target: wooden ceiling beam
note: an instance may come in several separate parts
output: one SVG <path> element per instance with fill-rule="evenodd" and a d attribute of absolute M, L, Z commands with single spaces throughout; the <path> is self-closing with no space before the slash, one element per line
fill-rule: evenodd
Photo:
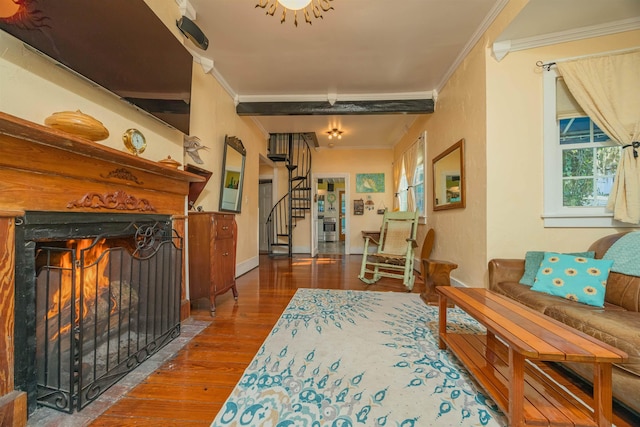
<path fill-rule="evenodd" d="M 379 114 L 428 114 L 434 112 L 434 99 L 411 99 L 409 100 L 356 101 L 337 101 L 332 105 L 327 101 L 289 102 L 240 102 L 236 107 L 237 114 L 241 116 L 272 116 L 295 115 L 356 115 Z"/>

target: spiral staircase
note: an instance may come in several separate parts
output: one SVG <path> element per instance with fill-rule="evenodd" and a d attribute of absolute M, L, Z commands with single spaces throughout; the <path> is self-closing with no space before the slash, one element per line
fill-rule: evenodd
<path fill-rule="evenodd" d="M 315 134 L 311 133 L 282 133 L 270 135 L 268 149 L 268 158 L 277 163 L 284 163 L 288 173 L 288 192 L 277 201 L 269 213 L 266 224 L 269 252 L 270 256 L 283 255 L 292 256 L 293 240 L 293 231 L 299 221 L 305 218 L 311 210 L 311 146 L 314 142 Z"/>

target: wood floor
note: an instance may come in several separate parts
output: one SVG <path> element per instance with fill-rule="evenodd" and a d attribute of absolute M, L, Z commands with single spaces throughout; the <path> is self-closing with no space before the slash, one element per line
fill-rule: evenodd
<path fill-rule="evenodd" d="M 344 289 L 393 291 L 404 292 L 404 287 L 397 280 L 383 279 L 377 284 L 366 287 L 358 278 L 360 255 L 346 256 L 337 255 L 313 259 L 302 256 L 274 259 L 264 256 L 260 257 L 260 266 L 239 278 L 237 284 L 239 299 L 234 302 L 231 291 L 217 298 L 217 315 L 212 319 L 205 304 L 192 311 L 193 317 L 199 320 L 212 320 L 211 324 L 200 334 L 190 341 L 176 357 L 165 364 L 93 422 L 90 426 L 209 426 L 291 298 L 298 288 Z M 618 410 L 615 422 L 618 427 L 640 426 L 640 419 L 634 419 Z M 580 389 L 568 382 L 568 387 L 586 401 L 590 398 Z M 417 278 L 413 292 L 421 292 L 424 284 Z M 557 372 L 547 369 L 551 375 L 558 376 Z"/>

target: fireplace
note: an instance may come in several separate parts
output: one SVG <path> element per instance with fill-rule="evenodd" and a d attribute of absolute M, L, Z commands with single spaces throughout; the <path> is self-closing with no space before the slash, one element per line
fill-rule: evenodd
<path fill-rule="evenodd" d="M 104 391 L 180 333 L 180 320 L 189 317 L 189 302 L 186 294 L 183 244 L 186 222 L 186 199 L 191 184 L 204 181 L 202 177 L 56 130 L 0 112 L 0 379 L 0 415 L 3 425 L 25 426 L 28 415 L 40 404 L 69 412 L 82 409 Z"/>
<path fill-rule="evenodd" d="M 22 326 L 16 329 L 16 386 L 27 392 L 30 411 L 38 404 L 69 412 L 80 410 L 180 333 L 180 317 L 182 238 L 172 229 L 170 217 L 159 215 L 113 215 L 105 214 L 28 212 L 16 221 L 16 271 L 20 273 L 16 280 L 16 322 Z"/>

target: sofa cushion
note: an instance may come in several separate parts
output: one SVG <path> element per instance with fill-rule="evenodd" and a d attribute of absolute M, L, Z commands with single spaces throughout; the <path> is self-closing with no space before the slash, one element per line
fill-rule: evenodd
<path fill-rule="evenodd" d="M 497 283 L 491 288 L 492 291 L 508 297 L 537 311 L 544 313 L 547 308 L 559 305 L 569 305 L 578 307 L 584 310 L 588 310 L 596 312 L 602 312 L 603 310 L 612 311 L 625 311 L 624 308 L 605 302 L 604 309 L 600 307 L 591 306 L 565 299 L 561 297 L 533 291 L 528 286 L 515 282 L 506 281 Z"/>
<path fill-rule="evenodd" d="M 589 306 L 578 304 L 568 304 L 564 302 L 560 304 L 550 305 L 545 309 L 544 314 L 626 352 L 629 356 L 629 363 L 619 364 L 618 366 L 640 377 L 640 313 L 623 310 L 598 309 Z"/>
<path fill-rule="evenodd" d="M 536 275 L 543 260 L 545 252 L 543 251 L 528 251 L 525 255 L 525 270 L 523 275 L 519 282 L 524 285 L 533 286 L 535 279 Z M 594 251 L 583 252 L 570 253 L 567 255 L 572 255 L 590 258 L 593 258 L 595 253 Z"/>
<path fill-rule="evenodd" d="M 555 305 L 559 303 L 564 303 L 571 302 L 561 298 L 541 293 L 532 291 L 530 287 L 516 282 L 498 282 L 490 289 L 495 292 L 508 297 L 537 311 L 544 313 L 544 311 L 548 306 Z"/>
<path fill-rule="evenodd" d="M 558 296 L 586 304 L 600 307 L 604 305 L 607 278 L 613 261 L 609 260 L 598 260 L 590 258 L 547 252 L 536 276 L 532 290 Z"/>
<path fill-rule="evenodd" d="M 640 276 L 640 264 L 638 261 L 638 253 L 640 253 L 640 231 L 634 231 L 626 234 L 612 244 L 602 258 L 615 261 L 611 271 L 633 276 Z"/>
<path fill-rule="evenodd" d="M 627 310 L 638 312 L 640 311 L 640 277 L 626 275 L 619 273 L 611 272 L 607 281 L 606 302 L 623 307 Z"/>

